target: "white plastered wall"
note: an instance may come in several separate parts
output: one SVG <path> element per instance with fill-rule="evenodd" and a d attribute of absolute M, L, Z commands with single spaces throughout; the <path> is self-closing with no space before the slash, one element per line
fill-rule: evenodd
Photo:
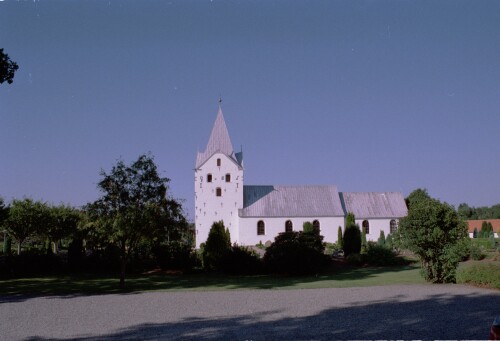
<path fill-rule="evenodd" d="M 195 215 L 196 237 L 196 247 L 199 248 L 201 243 L 206 242 L 210 228 L 214 222 L 223 220 L 225 227 L 229 229 L 232 243 L 239 243 L 238 218 L 238 209 L 242 208 L 243 204 L 243 170 L 230 158 L 224 154 L 220 153 L 216 153 L 211 157 L 197 170 L 195 170 Z M 216 196 L 216 189 L 220 187 L 222 194 L 220 197 Z M 212 182 L 207 182 L 207 175 L 212 173 Z M 226 182 L 226 175 L 230 173 L 230 182 Z M 221 159 L 221 166 L 217 166 L 217 159 Z"/>
<path fill-rule="evenodd" d="M 276 236 L 280 233 L 285 232 L 285 224 L 288 219 L 292 221 L 294 231 L 302 231 L 304 222 L 312 222 L 317 219 L 320 223 L 320 232 L 324 237 L 324 242 L 333 243 L 337 241 L 338 231 L 338 227 L 341 226 L 344 230 L 344 217 L 294 217 L 290 218 L 284 217 L 273 217 L 269 218 L 255 217 L 246 217 L 244 218 L 240 218 L 239 226 L 240 234 L 240 245 L 255 245 L 261 242 L 264 244 L 268 241 L 273 242 Z M 257 235 L 257 224 L 260 219 L 265 222 L 265 235 Z"/>
<path fill-rule="evenodd" d="M 390 232 L 390 221 L 395 220 L 399 224 L 399 219 L 393 218 L 369 218 L 365 219 L 355 219 L 355 223 L 359 225 L 361 232 L 362 230 L 362 222 L 367 219 L 369 223 L 369 234 L 366 235 L 366 241 L 372 241 L 376 242 L 380 236 L 380 231 L 384 230 L 385 237 L 387 237 Z"/>

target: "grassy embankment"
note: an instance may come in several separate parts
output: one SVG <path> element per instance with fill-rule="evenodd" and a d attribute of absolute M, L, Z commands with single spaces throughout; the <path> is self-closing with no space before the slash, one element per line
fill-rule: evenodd
<path fill-rule="evenodd" d="M 468 284 L 482 287 L 486 287 L 496 289 L 500 289 L 500 251 L 493 249 L 488 249 L 489 245 L 489 239 L 474 239 L 471 241 L 483 249 L 484 259 L 480 260 L 469 260 L 460 264 L 457 273 L 457 283 Z M 498 238 L 496 241 L 498 246 Z"/>

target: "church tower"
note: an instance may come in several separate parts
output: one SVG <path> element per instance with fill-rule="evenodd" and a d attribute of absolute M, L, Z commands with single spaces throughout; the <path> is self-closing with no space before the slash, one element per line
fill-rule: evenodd
<path fill-rule="evenodd" d="M 243 156 L 241 151 L 235 154 L 229 135 L 220 104 L 217 115 L 205 151 L 197 153 L 195 172 L 195 213 L 196 245 L 198 249 L 201 243 L 206 242 L 210 228 L 214 222 L 222 220 L 226 228 L 228 228 L 231 236 L 231 243 L 239 243 L 239 221 L 238 210 L 243 208 Z"/>

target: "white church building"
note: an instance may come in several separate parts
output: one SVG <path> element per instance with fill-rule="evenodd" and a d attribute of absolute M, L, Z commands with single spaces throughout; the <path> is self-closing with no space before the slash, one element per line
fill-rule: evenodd
<path fill-rule="evenodd" d="M 367 240 L 377 241 L 383 229 L 386 236 L 396 230 L 400 218 L 407 215 L 407 209 L 402 192 L 339 192 L 335 185 L 318 186 L 314 185 L 244 185 L 243 153 L 234 151 L 220 105 L 205 151 L 197 153 L 195 171 L 195 220 L 196 248 L 202 243 L 206 242 L 210 228 L 214 222 L 222 220 L 230 232 L 231 242 L 241 245 L 255 245 L 261 243 L 272 242 L 279 233 L 287 231 L 302 231 L 304 222 L 311 222 L 324 237 L 324 242 L 336 242 L 340 225 L 344 230 L 345 218 L 348 212 L 354 213 L 356 221 L 366 234 Z"/>

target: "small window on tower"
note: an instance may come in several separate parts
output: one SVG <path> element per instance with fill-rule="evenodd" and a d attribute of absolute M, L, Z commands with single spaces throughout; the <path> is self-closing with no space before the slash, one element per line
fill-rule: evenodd
<path fill-rule="evenodd" d="M 226 174 L 225 179 L 226 182 L 231 182 L 231 175 L 230 174 Z"/>
<path fill-rule="evenodd" d="M 208 183 L 212 182 L 212 174 L 207 174 L 207 182 L 210 182 Z"/>
<path fill-rule="evenodd" d="M 217 166 L 219 166 L 220 168 L 221 164 L 221 160 L 219 157 L 217 160 Z"/>
<path fill-rule="evenodd" d="M 222 196 L 222 192 L 221 188 L 217 187 L 219 188 L 216 188 L 216 195 L 217 197 L 221 197 Z"/>

